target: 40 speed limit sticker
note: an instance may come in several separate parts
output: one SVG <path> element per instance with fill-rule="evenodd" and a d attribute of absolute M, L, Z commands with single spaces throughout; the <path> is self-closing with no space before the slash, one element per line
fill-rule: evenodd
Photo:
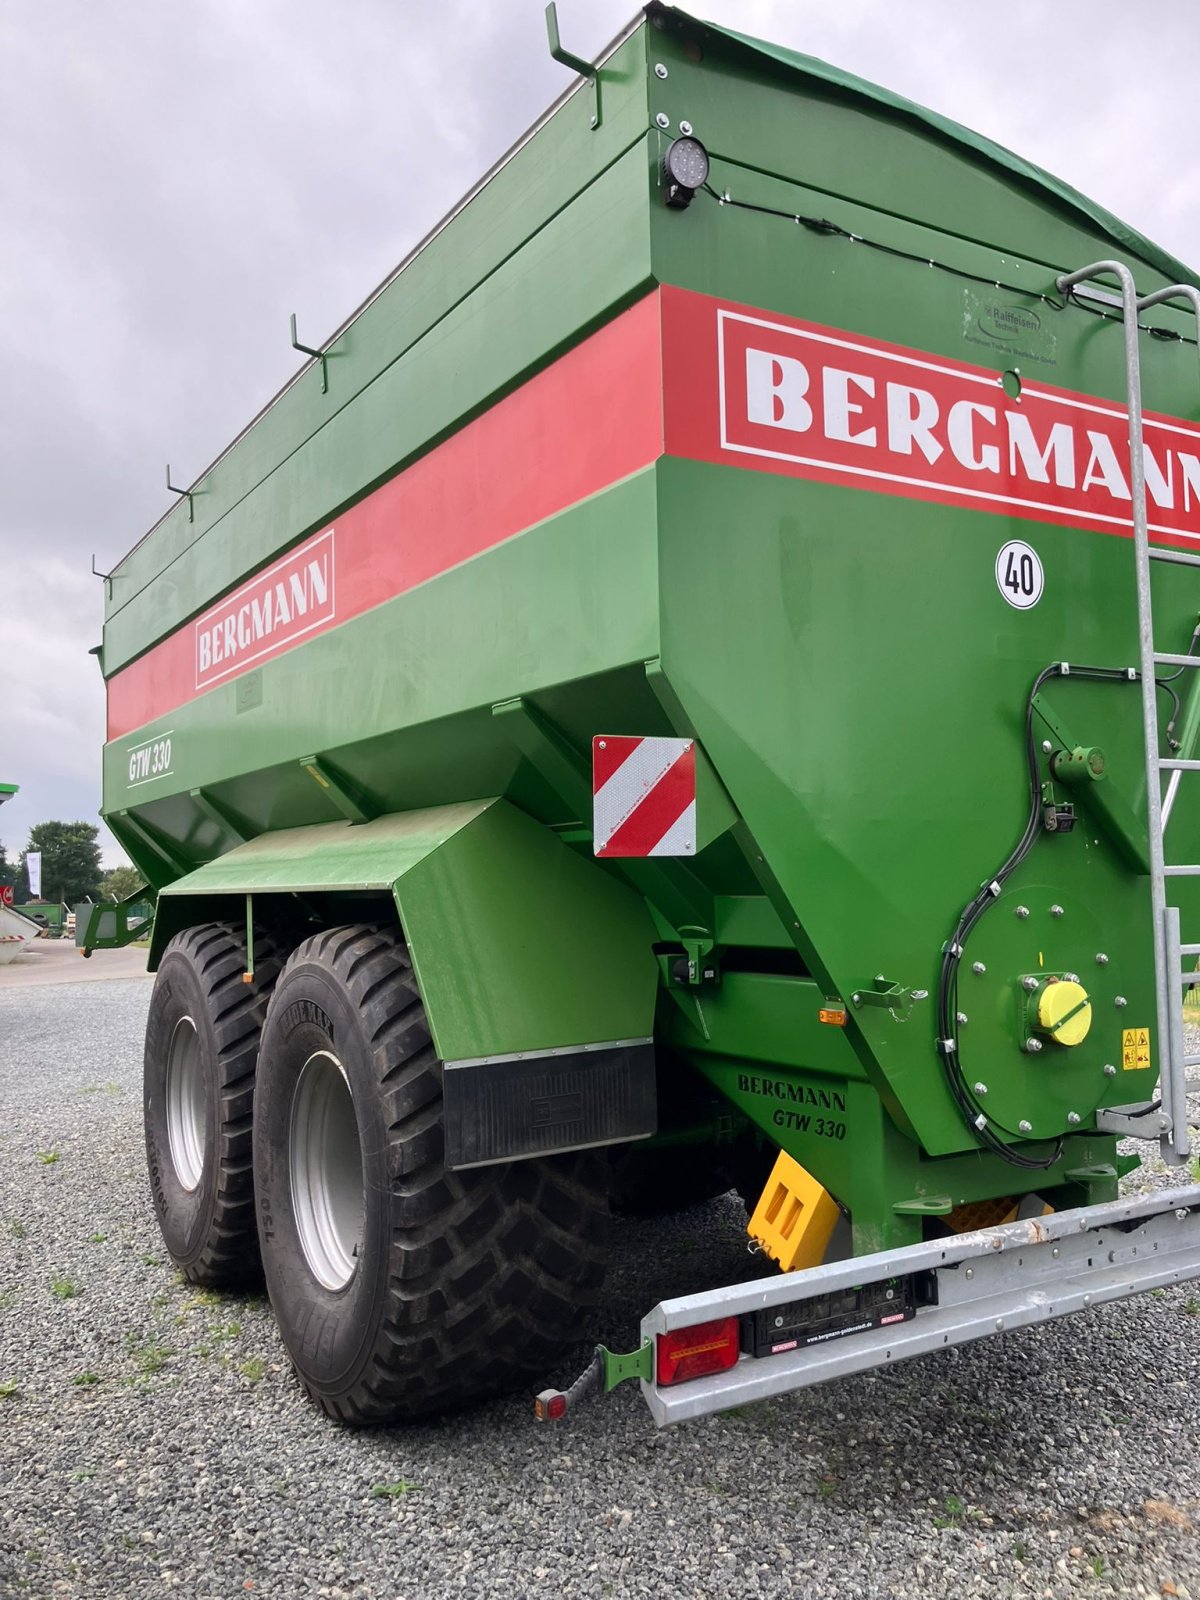
<path fill-rule="evenodd" d="M 169 731 L 131 747 L 128 754 L 128 780 L 131 788 L 166 777 L 173 772 L 172 762 L 173 752 L 172 733 Z"/>
<path fill-rule="evenodd" d="M 1044 571 L 1038 554 L 1028 543 L 1013 539 L 1002 546 L 996 558 L 995 571 L 996 582 L 1001 594 L 1010 605 L 1022 610 L 1032 608 L 1041 597 L 1044 585 Z"/>

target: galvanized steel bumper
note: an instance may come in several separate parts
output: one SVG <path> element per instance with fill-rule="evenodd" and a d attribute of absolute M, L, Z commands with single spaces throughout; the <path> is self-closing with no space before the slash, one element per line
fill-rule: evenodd
<path fill-rule="evenodd" d="M 658 1425 L 664 1426 L 1002 1332 L 1033 1325 L 1155 1288 L 1200 1277 L 1200 1185 L 1055 1214 L 661 1302 L 641 1321 L 642 1338 L 733 1315 L 737 1316 L 904 1275 L 934 1273 L 938 1304 L 920 1307 L 908 1322 L 846 1335 L 828 1342 L 760 1358 L 745 1355 L 727 1372 L 665 1388 L 643 1380 L 641 1389 Z"/>

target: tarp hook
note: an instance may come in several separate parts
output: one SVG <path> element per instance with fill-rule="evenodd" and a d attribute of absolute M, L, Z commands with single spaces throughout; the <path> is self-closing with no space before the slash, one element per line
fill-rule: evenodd
<path fill-rule="evenodd" d="M 322 393 L 327 393 L 328 386 L 327 361 L 327 355 L 324 351 L 305 345 L 298 340 L 297 333 L 297 321 L 296 314 L 292 313 L 290 317 L 290 324 L 291 344 L 294 349 L 319 360 L 321 364 L 321 387 Z"/>
<path fill-rule="evenodd" d="M 598 67 L 567 50 L 561 45 L 555 0 L 546 5 L 545 15 L 549 50 L 553 59 L 592 81 L 594 92 L 594 106 L 591 124 L 592 130 L 599 129 L 601 122 L 601 83 Z"/>

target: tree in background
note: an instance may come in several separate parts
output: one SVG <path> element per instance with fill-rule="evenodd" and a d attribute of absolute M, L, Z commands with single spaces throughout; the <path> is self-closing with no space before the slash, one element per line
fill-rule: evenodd
<path fill-rule="evenodd" d="M 42 853 L 42 899 L 49 902 L 62 901 L 72 907 L 78 902 L 99 897 L 102 876 L 97 826 L 87 823 L 50 821 L 35 825 L 31 830 L 27 850 L 22 855 L 18 886 L 18 897 L 23 883 L 26 895 L 28 891 L 26 856 L 30 851 Z"/>
<path fill-rule="evenodd" d="M 18 876 L 18 867 L 8 861 L 6 847 L 0 842 L 0 887 L 16 887 Z"/>
<path fill-rule="evenodd" d="M 113 901 L 121 901 L 129 898 L 144 886 L 144 879 L 133 865 L 123 864 L 108 871 L 101 880 L 100 891 L 101 898 Z"/>

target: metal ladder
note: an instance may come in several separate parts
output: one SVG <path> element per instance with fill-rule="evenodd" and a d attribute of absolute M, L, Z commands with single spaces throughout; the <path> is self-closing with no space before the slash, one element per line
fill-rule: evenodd
<path fill-rule="evenodd" d="M 1167 904 L 1166 879 L 1200 876 L 1200 864 L 1166 864 L 1164 856 L 1164 831 L 1182 775 L 1200 771 L 1200 760 L 1161 758 L 1155 669 L 1162 666 L 1200 670 L 1200 656 L 1157 652 L 1154 641 L 1150 581 L 1150 560 L 1200 567 L 1200 556 L 1150 547 L 1143 449 L 1143 428 L 1138 316 L 1144 309 L 1181 298 L 1191 303 L 1200 335 L 1200 289 L 1178 284 L 1139 298 L 1131 270 L 1120 262 L 1104 260 L 1056 278 L 1057 289 L 1066 296 L 1090 279 L 1115 278 L 1120 288 L 1119 298 L 1090 288 L 1082 297 L 1120 307 L 1125 347 L 1133 523 L 1147 799 L 1159 1072 L 1160 1106 L 1127 1106 L 1097 1112 L 1100 1130 L 1144 1138 L 1158 1135 L 1164 1160 L 1181 1166 L 1190 1153 L 1187 1118 L 1188 1068 L 1200 1066 L 1200 1053 L 1187 1055 L 1183 1036 L 1182 989 L 1193 984 L 1195 973 L 1184 968 L 1182 958 L 1200 956 L 1200 943 L 1181 944 L 1179 908 Z M 1162 792 L 1162 774 L 1171 774 L 1165 801 Z"/>

